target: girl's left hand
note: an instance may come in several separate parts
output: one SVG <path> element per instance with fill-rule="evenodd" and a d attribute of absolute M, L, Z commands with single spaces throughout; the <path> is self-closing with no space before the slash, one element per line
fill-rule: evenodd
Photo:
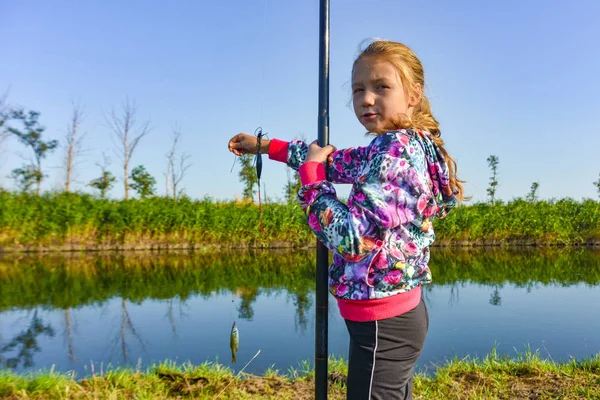
<path fill-rule="evenodd" d="M 324 147 L 319 146 L 318 141 L 316 140 L 309 145 L 308 149 L 308 153 L 305 162 L 316 162 L 325 163 L 329 155 L 337 149 L 332 145 L 328 145 Z"/>

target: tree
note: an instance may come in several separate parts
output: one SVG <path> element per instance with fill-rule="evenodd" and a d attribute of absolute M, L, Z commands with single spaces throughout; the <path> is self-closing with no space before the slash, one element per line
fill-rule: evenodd
<path fill-rule="evenodd" d="M 536 202 L 537 200 L 537 190 L 539 186 L 539 182 L 533 182 L 531 186 L 531 188 L 530 192 L 527 196 L 527 201 L 532 202 Z"/>
<path fill-rule="evenodd" d="M 139 165 L 132 170 L 130 177 L 133 182 L 131 186 L 138 194 L 141 198 L 145 198 L 151 196 L 155 194 L 155 186 L 156 182 L 155 178 L 148 173 L 143 165 Z"/>
<path fill-rule="evenodd" d="M 8 92 L 0 97 L 0 159 L 3 159 L 1 150 L 2 148 L 2 144 L 6 139 L 9 135 L 9 133 L 5 126 L 6 122 L 10 119 L 11 110 L 7 103 Z M 1 189 L 1 184 L 0 187 Z"/>
<path fill-rule="evenodd" d="M 77 159 L 81 154 L 82 149 L 81 148 L 82 141 L 85 135 L 78 135 L 78 131 L 83 120 L 84 114 L 80 104 L 73 104 L 73 111 L 71 120 L 67 128 L 67 131 L 65 137 L 65 144 L 64 149 L 66 153 L 64 163 L 66 175 L 65 178 L 65 191 L 70 193 L 72 179 L 73 169 Z"/>
<path fill-rule="evenodd" d="M 108 166 L 110 162 L 109 158 L 103 153 L 103 164 L 97 164 L 101 169 L 101 176 L 91 181 L 88 186 L 92 187 L 100 191 L 100 196 L 103 200 L 106 196 L 106 193 L 113 185 L 116 180 L 112 173 L 107 170 Z"/>
<path fill-rule="evenodd" d="M 42 172 L 41 162 L 47 155 L 47 153 L 55 149 L 58 144 L 58 140 L 53 140 L 46 142 L 43 141 L 41 136 L 45 129 L 44 127 L 40 126 L 38 120 L 40 113 L 35 111 L 30 111 L 26 114 L 21 110 L 12 112 L 11 118 L 22 121 L 24 128 L 24 132 L 13 127 L 9 127 L 8 131 L 14 135 L 25 145 L 30 147 L 34 153 L 35 164 L 27 166 L 23 169 L 17 169 L 13 170 L 13 175 L 24 177 L 32 177 L 37 185 L 36 193 L 40 195 L 41 183 L 44 176 Z M 32 167 L 36 170 L 32 172 Z"/>
<path fill-rule="evenodd" d="M 598 180 L 594 182 L 595 187 L 596 186 L 598 192 L 599 198 L 600 196 L 600 174 Z"/>
<path fill-rule="evenodd" d="M 88 185 L 100 191 L 100 196 L 103 200 L 106 196 L 106 192 L 111 189 L 116 179 L 110 171 L 103 171 L 101 176 L 91 181 Z"/>
<path fill-rule="evenodd" d="M 170 181 L 172 173 L 173 165 L 175 160 L 175 156 L 177 144 L 179 140 L 181 133 L 177 124 L 173 129 L 173 142 L 170 151 L 166 154 L 167 160 L 167 171 L 165 175 L 166 185 L 165 196 L 169 197 L 171 192 L 171 188 Z"/>
<path fill-rule="evenodd" d="M 174 164 L 172 167 L 172 180 L 173 198 L 176 199 L 182 194 L 183 190 L 178 188 L 179 184 L 182 180 L 187 172 L 187 170 L 192 166 L 187 162 L 190 156 L 182 153 L 179 158 L 179 165 L 177 168 Z"/>
<path fill-rule="evenodd" d="M 0 97 L 0 145 L 8 135 L 8 133 L 4 125 L 10 118 L 11 112 L 10 108 L 7 104 L 8 93 L 6 93 Z"/>
<path fill-rule="evenodd" d="M 284 189 L 284 195 L 288 203 L 292 203 L 297 202 L 297 195 L 302 185 L 298 171 L 293 171 L 289 168 L 286 168 L 287 178 L 287 183 Z M 289 175 L 292 174 L 293 178 Z"/>
<path fill-rule="evenodd" d="M 88 185 L 100 191 L 100 196 L 103 200 L 106 196 L 106 193 L 113 185 L 116 179 L 110 171 L 103 171 L 101 176 L 91 181 Z"/>
<path fill-rule="evenodd" d="M 179 158 L 179 167 L 175 165 L 177 157 L 176 153 L 178 144 L 181 136 L 181 130 L 177 124 L 173 129 L 173 142 L 170 151 L 166 154 L 167 160 L 167 171 L 165 175 L 166 179 L 166 196 L 168 197 L 172 191 L 173 199 L 176 199 L 180 194 L 181 188 L 178 193 L 178 187 L 191 165 L 187 162 L 190 156 L 182 153 Z"/>
<path fill-rule="evenodd" d="M 492 171 L 492 176 L 490 177 L 490 181 L 489 186 L 487 190 L 488 195 L 490 196 L 491 202 L 493 205 L 495 202 L 496 187 L 498 186 L 497 175 L 497 167 L 499 162 L 499 158 L 495 155 L 491 155 L 487 160 L 488 164 Z"/>
<path fill-rule="evenodd" d="M 31 164 L 21 168 L 17 168 L 12 171 L 11 176 L 15 181 L 18 187 L 24 192 L 30 191 L 31 187 L 37 182 L 41 181 L 42 177 L 40 171 L 35 165 Z M 38 193 L 39 195 L 39 188 Z"/>
<path fill-rule="evenodd" d="M 120 115 L 113 109 L 108 117 L 106 117 L 106 121 L 118 142 L 116 145 L 118 154 L 121 159 L 123 168 L 123 179 L 125 195 L 125 199 L 129 200 L 129 164 L 134 152 L 142 138 L 150 132 L 149 122 L 144 122 L 138 125 L 136 118 L 137 110 L 135 102 L 130 102 L 128 98 L 123 105 Z"/>
<path fill-rule="evenodd" d="M 255 187 L 258 183 L 257 171 L 253 163 L 253 156 L 249 154 L 246 154 L 240 157 L 241 169 L 239 173 L 240 180 L 244 185 L 243 198 L 246 199 L 252 200 L 254 195 L 256 191 Z"/>

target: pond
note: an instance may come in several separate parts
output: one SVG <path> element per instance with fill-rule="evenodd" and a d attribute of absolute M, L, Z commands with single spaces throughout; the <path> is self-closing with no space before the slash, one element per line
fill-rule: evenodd
<path fill-rule="evenodd" d="M 145 366 L 166 360 L 197 364 L 217 361 L 237 372 L 260 350 L 260 353 L 244 371 L 260 375 L 270 367 L 284 373 L 314 358 L 314 292 L 315 252 L 279 252 L 270 251 L 214 254 L 166 253 L 11 255 L 0 256 L 0 367 L 22 372 L 53 368 L 58 371 L 74 371 L 80 376 L 118 366 Z M 434 283 L 424 288 L 424 298 L 430 312 L 430 328 L 425 347 L 416 367 L 428 373 L 451 357 L 484 357 L 495 347 L 498 353 L 512 356 L 530 349 L 556 361 L 588 357 L 600 351 L 600 250 L 546 249 L 451 251 L 434 247 L 430 264 Z M 329 297 L 329 354 L 338 357 L 347 357 L 348 336 L 334 299 Z M 234 320 L 239 330 L 239 346 L 236 363 L 232 363 L 229 336 Z"/>

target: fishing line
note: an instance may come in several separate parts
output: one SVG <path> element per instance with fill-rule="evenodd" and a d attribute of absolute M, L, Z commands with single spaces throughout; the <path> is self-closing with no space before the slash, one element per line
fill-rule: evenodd
<path fill-rule="evenodd" d="M 259 214 L 259 227 L 262 235 L 264 238 L 264 232 L 261 195 L 261 179 L 262 167 L 261 144 L 262 138 L 267 134 L 263 134 L 262 130 L 263 120 L 263 111 L 265 91 L 265 61 L 264 63 L 265 55 L 266 32 L 267 20 L 267 4 L 268 0 L 264 0 L 264 6 L 263 23 L 262 34 L 263 38 L 262 42 L 261 71 L 261 87 L 260 91 L 261 95 L 260 104 L 260 126 L 255 132 L 257 139 L 258 148 L 255 161 L 256 161 L 257 180 L 258 188 Z"/>
<path fill-rule="evenodd" d="M 268 134 L 263 134 L 261 126 L 255 131 L 255 135 L 257 138 L 257 148 L 258 146 L 257 154 L 255 158 L 256 166 L 257 179 L 258 189 L 259 213 L 259 225 L 261 233 L 264 238 L 264 232 L 262 208 L 261 191 L 261 186 L 262 162 L 261 147 L 262 139 Z"/>
<path fill-rule="evenodd" d="M 261 61 L 261 73 L 260 96 L 260 121 L 259 130 L 263 125 L 263 115 L 265 92 L 264 88 L 265 86 L 265 49 L 264 43 L 266 43 L 267 12 L 267 6 L 268 0 L 265 0 L 264 3 L 263 23 L 262 32 L 262 41 L 263 45 L 261 46 L 262 50 Z M 234 156 L 234 160 L 231 168 L 230 173 L 232 172 L 236 162 L 238 156 Z"/>
<path fill-rule="evenodd" d="M 245 365 L 229 383 L 213 398 L 215 399 L 219 398 L 222 393 L 233 383 L 250 363 L 260 354 L 261 350 L 259 349 L 257 352 Z"/>
<path fill-rule="evenodd" d="M 264 125 L 263 124 L 263 116 L 264 94 L 264 86 L 265 76 L 264 47 L 265 49 L 264 43 L 266 43 L 266 35 L 267 13 L 267 0 L 265 0 L 264 3 L 263 33 L 263 47 L 262 45 L 263 53 L 261 59 L 261 72 L 262 76 L 261 81 L 261 88 L 260 93 L 261 91 L 260 112 L 260 126 Z"/>
<path fill-rule="evenodd" d="M 255 158 L 255 164 L 257 177 L 259 210 L 259 227 L 264 238 L 264 228 L 262 218 L 262 210 L 261 187 L 262 160 L 261 149 L 262 139 L 266 137 L 262 130 L 264 101 L 265 95 L 264 91 L 265 83 L 265 72 L 264 51 L 266 39 L 267 13 L 267 4 L 268 0 L 264 0 L 264 10 L 262 34 L 262 50 L 261 65 L 260 110 L 260 126 L 256 129 L 254 133 L 257 138 L 257 152 Z M 239 329 L 232 311 L 230 317 L 233 321 L 230 336 L 230 346 L 232 357 L 232 363 L 236 363 L 236 355 L 239 345 Z M 260 354 L 260 349 L 256 354 L 241 370 L 238 375 Z M 232 289 L 232 310 L 235 303 L 235 291 Z M 236 162 L 237 156 L 234 155 L 234 161 L 231 168 L 230 173 L 232 172 Z M 219 397 L 221 393 L 226 389 L 224 388 L 216 397 Z"/>

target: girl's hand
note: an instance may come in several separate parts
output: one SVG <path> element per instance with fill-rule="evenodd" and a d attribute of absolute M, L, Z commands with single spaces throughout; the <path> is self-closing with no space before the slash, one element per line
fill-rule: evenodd
<path fill-rule="evenodd" d="M 327 166 L 330 167 L 332 166 L 333 162 L 333 158 L 332 153 L 330 153 L 327 158 Z"/>
<path fill-rule="evenodd" d="M 241 156 L 247 154 L 256 154 L 258 149 L 258 140 L 256 136 L 244 133 L 240 133 L 232 137 L 228 143 L 228 150 L 238 156 Z M 266 154 L 268 153 L 270 142 L 271 141 L 262 137 L 261 142 L 261 153 Z"/>
<path fill-rule="evenodd" d="M 328 145 L 324 147 L 319 146 L 318 141 L 316 140 L 309 145 L 308 149 L 308 153 L 305 162 L 317 162 L 324 163 L 328 160 L 328 156 L 337 149 L 332 145 Z"/>

